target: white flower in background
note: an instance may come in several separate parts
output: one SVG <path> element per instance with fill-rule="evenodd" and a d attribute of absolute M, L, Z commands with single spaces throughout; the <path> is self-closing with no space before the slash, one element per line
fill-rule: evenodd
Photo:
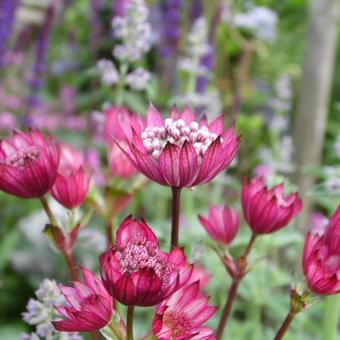
<path fill-rule="evenodd" d="M 144 54 L 150 50 L 152 41 L 151 25 L 148 21 L 148 9 L 143 0 L 132 0 L 127 4 L 126 11 L 126 15 L 123 17 L 115 17 L 112 21 L 112 25 L 114 36 L 122 41 L 121 44 L 116 45 L 113 50 L 113 55 L 121 61 L 129 63 L 139 60 Z"/>
<path fill-rule="evenodd" d="M 291 79 L 289 75 L 287 74 L 282 74 L 277 80 L 275 84 L 275 89 L 276 97 L 273 101 L 273 105 L 275 109 L 281 112 L 286 112 L 290 110 L 293 96 L 293 92 L 292 88 Z"/>
<path fill-rule="evenodd" d="M 116 84 L 119 80 L 119 75 L 117 70 L 115 66 L 111 60 L 104 59 L 97 61 L 97 68 L 100 72 L 101 76 L 101 80 L 104 85 L 112 86 L 112 85 Z"/>
<path fill-rule="evenodd" d="M 194 63 L 193 62 L 191 58 L 187 57 L 183 57 L 178 60 L 178 69 L 179 69 L 188 73 L 195 74 L 198 76 L 208 76 L 210 72 L 209 71 L 207 68 L 202 65 L 198 65 Z"/>
<path fill-rule="evenodd" d="M 326 180 L 324 184 L 326 191 L 327 195 L 339 195 L 340 193 L 340 167 L 339 167 L 328 166 L 324 167 L 324 176 Z"/>
<path fill-rule="evenodd" d="M 146 70 L 142 68 L 138 68 L 126 75 L 125 81 L 132 89 L 139 90 L 144 90 L 151 78 L 151 74 Z"/>
<path fill-rule="evenodd" d="M 178 64 L 178 69 L 185 71 L 192 74 L 201 75 L 205 75 L 209 71 L 200 65 L 200 60 L 207 55 L 210 51 L 210 46 L 208 43 L 208 27 L 206 19 L 203 17 L 199 17 L 193 24 L 192 29 L 188 36 L 186 56 L 179 59 Z"/>
<path fill-rule="evenodd" d="M 57 283 L 53 280 L 45 279 L 40 285 L 38 289 L 35 293 L 37 299 L 29 299 L 26 310 L 22 315 L 25 322 L 36 327 L 35 332 L 30 334 L 25 333 L 21 335 L 21 340 L 59 339 L 57 340 L 80 340 L 84 338 L 78 333 L 61 333 L 56 331 L 51 323 L 51 321 L 59 317 L 58 311 L 54 308 L 54 304 L 59 305 L 67 302 L 61 293 Z"/>
<path fill-rule="evenodd" d="M 270 9 L 266 7 L 258 7 L 254 6 L 249 8 L 246 12 L 234 14 L 232 18 L 232 24 L 236 27 L 249 30 L 254 32 L 256 38 L 269 42 L 273 42 L 276 38 L 278 17 L 277 13 Z"/>

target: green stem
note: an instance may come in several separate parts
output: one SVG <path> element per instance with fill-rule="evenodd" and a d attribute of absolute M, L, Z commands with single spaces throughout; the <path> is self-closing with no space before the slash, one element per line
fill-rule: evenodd
<path fill-rule="evenodd" d="M 62 252 L 70 272 L 71 279 L 74 281 L 79 281 L 79 274 L 77 268 L 76 262 L 73 256 L 72 250 L 70 249 L 67 251 Z M 47 199 L 43 196 L 40 200 L 45 211 L 48 217 L 50 222 L 53 226 L 61 229 L 61 228 L 49 205 Z"/>
<path fill-rule="evenodd" d="M 197 73 L 189 73 L 189 75 L 187 85 L 187 94 L 191 94 L 196 92 L 197 77 Z M 200 60 L 195 59 L 191 61 L 195 66 L 192 68 L 197 69 L 199 68 L 199 66 Z"/>
<path fill-rule="evenodd" d="M 128 68 L 128 65 L 126 64 L 121 64 L 119 70 L 119 80 L 117 84 L 117 90 L 116 105 L 120 106 L 124 104 L 125 90 L 125 76 L 127 72 Z"/>
<path fill-rule="evenodd" d="M 322 338 L 324 339 L 331 340 L 337 340 L 337 336 L 338 332 L 337 330 L 340 311 L 340 296 L 333 296 L 329 297 L 326 297 L 325 299 L 323 319 L 323 334 Z"/>
<path fill-rule="evenodd" d="M 54 226 L 59 227 L 59 224 L 57 220 L 52 212 L 52 211 L 49 206 L 48 202 L 45 197 L 41 197 L 40 200 L 47 215 L 49 219 L 51 224 Z"/>
<path fill-rule="evenodd" d="M 128 306 L 127 309 L 127 340 L 133 340 L 133 322 L 134 306 Z"/>
<path fill-rule="evenodd" d="M 181 188 L 173 187 L 172 188 L 172 219 L 171 240 L 171 250 L 178 246 L 179 234 L 179 225 L 180 205 L 180 200 Z"/>
<path fill-rule="evenodd" d="M 231 286 L 229 292 L 225 306 L 223 310 L 221 318 L 218 327 L 217 331 L 216 336 L 218 340 L 222 339 L 223 334 L 228 321 L 228 319 L 231 313 L 233 304 L 237 294 L 238 287 L 241 281 L 247 273 L 248 269 L 247 258 L 252 249 L 257 236 L 255 233 L 253 233 L 246 247 L 243 255 L 239 258 L 241 264 L 239 270 L 240 271 L 237 276 L 233 277 L 233 281 Z"/>
<path fill-rule="evenodd" d="M 236 279 L 234 279 L 230 288 L 227 300 L 223 310 L 221 318 L 217 329 L 216 336 L 218 340 L 222 339 L 225 327 L 226 327 L 228 319 L 232 309 L 232 306 L 237 294 L 237 290 L 240 282 L 240 280 Z"/>
<path fill-rule="evenodd" d="M 280 328 L 277 333 L 274 339 L 275 340 L 281 340 L 287 331 L 293 320 L 296 314 L 294 313 L 290 310 L 288 314 Z"/>

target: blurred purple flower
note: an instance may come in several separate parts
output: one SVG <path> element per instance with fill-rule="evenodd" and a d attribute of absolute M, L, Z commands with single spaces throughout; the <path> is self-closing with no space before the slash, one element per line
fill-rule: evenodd
<path fill-rule="evenodd" d="M 129 2 L 129 0 L 114 0 L 113 3 L 113 8 L 114 16 L 124 16 L 126 11 L 126 7 Z"/>
<path fill-rule="evenodd" d="M 41 89 L 43 85 L 43 81 L 42 77 L 46 69 L 46 61 L 48 52 L 49 44 L 49 40 L 54 17 L 55 13 L 55 7 L 53 3 L 48 7 L 46 14 L 45 20 L 40 31 L 37 42 L 36 49 L 36 59 L 35 64 L 32 71 L 32 76 L 29 82 L 31 89 L 32 95 L 28 97 L 28 102 L 29 106 L 35 106 L 39 103 L 39 99 L 36 96 L 37 92 Z"/>
<path fill-rule="evenodd" d="M 86 129 L 87 127 L 87 121 L 85 117 L 75 115 L 71 115 L 65 119 L 64 127 L 67 129 L 72 130 L 82 131 Z"/>
<path fill-rule="evenodd" d="M 253 172 L 253 176 L 263 178 L 267 183 L 268 178 L 272 177 L 274 174 L 274 169 L 273 165 L 269 164 L 260 164 L 256 166 Z"/>
<path fill-rule="evenodd" d="M 203 15 L 203 4 L 202 0 L 193 0 L 191 4 L 190 13 L 190 19 L 192 23 L 197 19 Z"/>
<path fill-rule="evenodd" d="M 101 187 L 105 185 L 106 184 L 106 180 L 104 175 L 101 169 L 102 164 L 100 157 L 98 153 L 95 148 L 91 148 L 86 151 L 86 163 L 90 170 L 92 175 L 92 179 L 94 180 L 95 184 L 96 185 Z"/>
<path fill-rule="evenodd" d="M 18 0 L 1 0 L 0 3 L 0 42 L 1 40 L 0 49 L 0 68 L 4 67 L 3 66 L 4 60 L 4 55 L 6 51 L 8 42 L 11 36 L 12 32 L 13 25 L 15 18 L 15 13 L 20 1 Z"/>
<path fill-rule="evenodd" d="M 15 116 L 11 113 L 6 111 L 0 113 L 0 130 L 6 131 L 7 130 L 11 130 L 15 128 L 16 124 L 16 120 Z"/>
<path fill-rule="evenodd" d="M 161 56 L 167 58 L 172 57 L 177 54 L 177 52 L 181 36 L 181 23 L 183 4 L 183 0 L 166 0 L 161 9 L 163 14 L 163 30 L 161 38 L 160 51 Z"/>

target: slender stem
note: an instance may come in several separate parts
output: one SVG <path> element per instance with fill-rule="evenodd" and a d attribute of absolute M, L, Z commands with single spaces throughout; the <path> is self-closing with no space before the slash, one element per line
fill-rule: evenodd
<path fill-rule="evenodd" d="M 41 197 L 40 200 L 47 215 L 49 219 L 51 224 L 58 227 L 59 225 L 57 220 L 51 210 L 47 201 L 45 197 Z"/>
<path fill-rule="evenodd" d="M 256 233 L 253 233 L 246 247 L 243 255 L 239 258 L 240 262 L 239 272 L 238 276 L 233 277 L 233 281 L 231 286 L 229 292 L 225 306 L 223 310 L 221 318 L 218 327 L 217 331 L 216 336 L 218 340 L 222 339 L 223 334 L 229 318 L 232 308 L 232 306 L 237 294 L 237 290 L 240 283 L 248 271 L 247 258 L 252 248 L 257 237 Z"/>
<path fill-rule="evenodd" d="M 172 220 L 171 241 L 171 250 L 176 247 L 178 246 L 179 232 L 179 224 L 180 204 L 180 200 L 181 188 L 173 187 L 172 188 Z"/>
<path fill-rule="evenodd" d="M 134 306 L 128 306 L 127 309 L 127 340 L 133 340 L 133 322 Z"/>
<path fill-rule="evenodd" d="M 240 281 L 239 279 L 234 279 L 230 288 L 227 300 L 223 310 L 221 318 L 217 329 L 216 336 L 218 340 L 222 339 L 223 333 L 232 309 L 232 306 L 237 294 L 237 291 Z"/>
<path fill-rule="evenodd" d="M 79 281 L 79 275 L 74 257 L 73 256 L 72 250 L 68 250 L 70 251 L 65 251 L 61 253 L 63 254 L 69 269 L 71 277 L 73 281 Z M 47 215 L 52 225 L 58 228 L 60 228 L 59 224 L 50 207 L 45 197 L 41 197 L 40 200 Z"/>
<path fill-rule="evenodd" d="M 73 281 L 78 281 L 80 280 L 76 262 L 71 251 L 67 252 L 64 252 L 63 254 L 69 269 L 72 280 Z"/>
<path fill-rule="evenodd" d="M 249 242 L 246 247 L 245 251 L 243 255 L 243 258 L 247 258 L 252 248 L 257 237 L 257 234 L 253 233 Z"/>
<path fill-rule="evenodd" d="M 295 313 L 294 313 L 290 310 L 288 314 L 280 328 L 275 337 L 274 340 L 281 340 L 285 334 L 292 322 L 295 316 Z"/>

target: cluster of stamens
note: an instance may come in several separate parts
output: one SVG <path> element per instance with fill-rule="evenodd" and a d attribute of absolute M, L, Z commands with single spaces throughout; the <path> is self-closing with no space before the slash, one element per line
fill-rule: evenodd
<path fill-rule="evenodd" d="M 169 118 L 164 121 L 164 127 L 147 127 L 141 135 L 142 140 L 145 147 L 149 154 L 158 159 L 168 141 L 181 147 L 185 141 L 191 142 L 198 156 L 203 156 L 212 142 L 214 142 L 218 136 L 217 134 L 210 132 L 207 126 L 199 126 L 199 123 L 194 121 L 187 125 L 183 119 L 174 120 Z M 222 137 L 220 142 L 223 142 Z"/>
<path fill-rule="evenodd" d="M 192 328 L 192 322 L 190 318 L 184 313 L 178 313 L 170 311 L 166 311 L 164 315 L 163 320 L 164 324 L 172 331 L 172 336 L 174 337 L 183 336 L 187 336 L 191 335 L 189 333 Z"/>
<path fill-rule="evenodd" d="M 126 245 L 126 247 L 119 252 L 118 255 L 120 270 L 123 273 L 130 273 L 137 272 L 143 269 L 153 269 L 158 277 L 160 278 L 164 285 L 168 285 L 170 278 L 170 273 L 174 270 L 174 266 L 161 256 L 160 251 L 157 244 L 153 242 L 149 241 L 144 238 L 135 238 Z"/>
<path fill-rule="evenodd" d="M 36 146 L 31 146 L 23 150 L 19 150 L 11 155 L 7 157 L 6 163 L 9 165 L 20 168 L 24 167 L 26 163 L 30 161 L 34 161 L 38 160 L 40 153 L 40 149 Z"/>

